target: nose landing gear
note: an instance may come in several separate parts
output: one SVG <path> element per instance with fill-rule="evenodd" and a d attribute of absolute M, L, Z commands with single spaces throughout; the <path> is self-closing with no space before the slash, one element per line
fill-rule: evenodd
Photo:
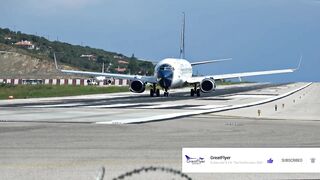
<path fill-rule="evenodd" d="M 153 97 L 155 94 L 158 98 L 160 95 L 160 90 L 156 88 L 156 84 L 153 84 L 152 89 L 150 89 L 150 97 Z"/>
<path fill-rule="evenodd" d="M 169 89 L 165 88 L 164 96 L 167 97 L 169 96 L 168 90 Z"/>
<path fill-rule="evenodd" d="M 159 97 L 160 95 L 160 89 L 156 88 L 156 84 L 153 84 L 151 89 L 150 90 L 150 97 L 155 97 L 153 96 Z M 167 97 L 169 96 L 168 88 L 165 88 L 164 91 L 164 96 Z"/>

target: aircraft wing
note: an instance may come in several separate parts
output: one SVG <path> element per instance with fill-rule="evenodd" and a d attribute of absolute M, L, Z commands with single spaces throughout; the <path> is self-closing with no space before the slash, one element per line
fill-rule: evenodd
<path fill-rule="evenodd" d="M 192 84 L 196 83 L 200 83 L 203 79 L 210 78 L 212 78 L 216 80 L 230 79 L 235 78 L 239 78 L 253 76 L 265 75 L 278 74 L 287 73 L 291 73 L 299 69 L 302 61 L 302 57 L 301 55 L 299 63 L 297 67 L 298 68 L 288 69 L 275 70 L 261 71 L 251 72 L 235 73 L 227 74 L 213 75 L 196 77 L 192 77 L 187 80 L 187 83 Z"/>
<path fill-rule="evenodd" d="M 88 71 L 84 71 L 66 70 L 58 70 L 61 72 L 69 74 L 85 75 L 90 76 L 103 76 L 113 78 L 121 79 L 136 80 L 142 80 L 143 82 L 150 83 L 157 83 L 157 81 L 156 77 L 152 76 L 148 76 L 132 75 L 122 74 L 110 73 L 92 72 Z"/>
<path fill-rule="evenodd" d="M 211 76 L 215 79 L 224 79 L 237 78 L 253 76 L 265 75 L 276 74 L 286 73 L 290 73 L 295 71 L 295 69 L 285 69 L 281 70 L 275 70 L 265 71 L 249 72 L 240 73 L 226 74 L 217 75 Z"/>
<path fill-rule="evenodd" d="M 297 69 L 283 69 L 281 70 L 274 70 L 266 71 L 248 72 L 238 73 L 226 74 L 206 76 L 196 77 L 192 77 L 187 80 L 187 83 L 191 84 L 195 83 L 199 83 L 204 79 L 209 78 L 213 78 L 214 80 L 218 80 L 235 78 L 239 78 L 252 76 L 267 75 L 275 74 L 288 73 L 294 72 Z"/>
<path fill-rule="evenodd" d="M 91 76 L 102 76 L 112 78 L 122 79 L 135 80 L 140 80 L 146 83 L 157 83 L 157 78 L 153 76 L 147 76 L 135 75 L 119 74 L 113 73 L 95 72 L 85 71 L 67 70 L 59 69 L 57 62 L 55 52 L 54 55 L 55 66 L 57 70 L 63 73 L 72 74 L 82 75 Z"/>

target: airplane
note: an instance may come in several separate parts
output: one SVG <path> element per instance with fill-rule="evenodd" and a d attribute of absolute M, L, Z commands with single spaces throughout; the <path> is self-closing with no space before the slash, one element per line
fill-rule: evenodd
<path fill-rule="evenodd" d="M 115 80 L 112 78 L 108 78 L 105 76 L 93 76 L 93 78 L 87 80 L 87 84 L 90 85 L 99 85 L 100 82 L 105 82 L 106 84 L 110 84 Z M 102 68 L 101 73 L 104 73 L 105 72 L 104 67 L 105 69 L 104 61 L 102 64 Z M 56 52 L 53 53 L 54 59 L 56 59 Z M 58 69 L 58 67 L 56 64 L 56 69 Z"/>
<path fill-rule="evenodd" d="M 190 85 L 193 87 L 190 91 L 190 96 L 195 96 L 199 97 L 201 93 L 208 93 L 216 90 L 216 85 L 215 80 L 223 80 L 228 79 L 237 78 L 241 79 L 243 77 L 263 75 L 276 74 L 287 73 L 291 73 L 299 69 L 301 63 L 302 57 L 300 57 L 300 61 L 297 68 L 291 69 L 270 70 L 266 71 L 247 72 L 226 74 L 221 74 L 201 76 L 193 76 L 193 67 L 199 65 L 218 62 L 231 60 L 231 58 L 222 59 L 214 60 L 210 60 L 195 62 L 190 62 L 185 59 L 185 13 L 183 13 L 183 20 L 181 33 L 180 52 L 180 58 L 166 58 L 158 62 L 155 67 L 153 76 L 148 76 L 134 75 L 98 72 L 67 70 L 59 69 L 57 63 L 56 57 L 54 56 L 55 63 L 56 69 L 63 73 L 83 75 L 94 76 L 102 76 L 110 78 L 125 79 L 130 80 L 130 91 L 136 93 L 140 93 L 144 92 L 147 84 L 151 84 L 150 95 L 151 97 L 155 96 L 160 97 L 160 89 L 156 87 L 159 85 L 164 91 L 164 97 L 169 95 L 168 91 L 169 89 L 185 87 L 185 86 Z"/>
<path fill-rule="evenodd" d="M 97 85 L 101 82 L 105 82 L 107 84 L 111 84 L 113 82 L 113 78 L 108 78 L 105 76 L 96 76 L 92 79 L 87 80 L 87 83 L 90 84 L 95 85 L 93 84 Z M 104 68 L 105 66 L 103 61 L 102 66 L 102 71 L 100 72 L 104 73 L 105 72 Z"/>

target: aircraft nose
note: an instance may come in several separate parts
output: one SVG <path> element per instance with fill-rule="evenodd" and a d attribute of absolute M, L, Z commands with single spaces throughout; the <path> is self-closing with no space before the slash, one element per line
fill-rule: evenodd
<path fill-rule="evenodd" d="M 168 70 L 162 70 L 164 71 L 160 71 L 158 77 L 160 78 L 164 78 L 169 79 L 167 78 L 172 78 L 173 72 Z"/>
<path fill-rule="evenodd" d="M 169 88 L 171 85 L 173 76 L 173 72 L 170 70 L 161 70 L 163 71 L 159 71 L 158 74 L 159 83 L 161 87 L 165 88 Z"/>

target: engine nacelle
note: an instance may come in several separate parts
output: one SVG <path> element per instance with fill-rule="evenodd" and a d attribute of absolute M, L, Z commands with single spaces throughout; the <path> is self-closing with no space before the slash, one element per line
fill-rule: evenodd
<path fill-rule="evenodd" d="M 207 93 L 215 90 L 216 86 L 214 79 L 210 78 L 205 78 L 207 79 L 203 79 L 200 85 L 200 88 L 202 92 Z"/>
<path fill-rule="evenodd" d="M 145 83 L 140 80 L 133 80 L 132 82 L 131 80 L 130 87 L 130 91 L 133 92 L 137 93 L 141 93 L 145 91 Z"/>
<path fill-rule="evenodd" d="M 107 79 L 105 80 L 106 84 L 110 84 L 115 80 L 113 79 Z"/>
<path fill-rule="evenodd" d="M 87 82 L 88 85 L 97 85 L 100 84 L 96 81 L 94 80 L 96 79 L 88 79 Z"/>

